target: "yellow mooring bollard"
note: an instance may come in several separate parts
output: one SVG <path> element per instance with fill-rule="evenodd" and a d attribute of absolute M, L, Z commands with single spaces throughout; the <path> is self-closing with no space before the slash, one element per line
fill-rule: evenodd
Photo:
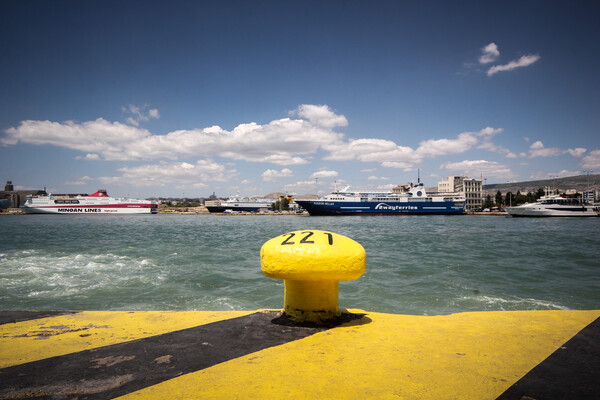
<path fill-rule="evenodd" d="M 261 249 L 261 269 L 266 276 L 284 280 L 284 314 L 295 323 L 311 322 L 320 325 L 340 315 L 338 303 L 338 281 L 345 281 L 357 279 L 366 271 L 366 253 L 361 245 L 348 237 L 331 232 L 316 230 L 300 230 L 281 235 L 266 242 Z"/>

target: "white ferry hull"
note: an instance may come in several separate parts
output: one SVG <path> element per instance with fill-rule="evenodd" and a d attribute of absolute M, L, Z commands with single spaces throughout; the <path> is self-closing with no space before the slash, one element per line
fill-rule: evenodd
<path fill-rule="evenodd" d="M 541 207 L 533 205 L 531 206 L 508 207 L 504 210 L 510 215 L 514 217 L 595 217 L 599 216 L 598 211 L 594 211 L 593 207 L 586 206 L 580 207 L 571 207 L 562 209 L 557 207 L 553 208 Z"/>
<path fill-rule="evenodd" d="M 158 206 L 156 202 L 147 200 L 120 198 L 113 198 L 108 196 L 105 190 L 101 190 L 91 195 L 85 196 L 67 197 L 63 196 L 55 197 L 51 195 L 47 196 L 34 196 L 29 198 L 21 208 L 25 214 L 72 214 L 76 215 L 85 214 L 103 215 L 118 214 L 155 214 L 158 210 Z"/>
<path fill-rule="evenodd" d="M 38 207 L 22 207 L 22 210 L 27 214 L 152 214 L 157 212 L 156 208 L 152 208 L 148 206 L 134 205 L 109 205 L 95 206 L 66 207 L 56 207 L 52 206 Z"/>

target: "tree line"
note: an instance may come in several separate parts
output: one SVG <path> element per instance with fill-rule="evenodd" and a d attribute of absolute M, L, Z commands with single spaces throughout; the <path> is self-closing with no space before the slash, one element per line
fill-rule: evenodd
<path fill-rule="evenodd" d="M 277 200 L 271 204 L 271 207 L 273 211 L 288 211 L 289 209 L 290 200 L 288 197 L 284 197 Z"/>
<path fill-rule="evenodd" d="M 535 193 L 528 192 L 527 194 L 522 194 L 519 190 L 515 194 L 509 191 L 503 196 L 500 191 L 497 192 L 494 198 L 493 198 L 488 194 L 484 201 L 483 206 L 484 210 L 486 208 L 498 207 L 501 208 L 505 206 L 515 206 L 527 203 L 531 203 L 534 202 L 546 194 L 543 188 L 539 188 Z"/>

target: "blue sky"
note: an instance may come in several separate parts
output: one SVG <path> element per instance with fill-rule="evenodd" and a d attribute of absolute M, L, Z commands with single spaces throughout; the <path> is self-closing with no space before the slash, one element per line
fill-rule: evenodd
<path fill-rule="evenodd" d="M 330 191 L 334 184 L 374 188 L 415 181 L 420 168 L 422 182 L 431 187 L 448 175 L 465 175 L 496 183 L 600 172 L 600 77 L 600 7 L 597 2 L 519 1 L 515 2 L 447 1 L 406 2 L 396 1 L 160 1 L 3 1 L 0 8 L 0 178 L 23 188 L 45 188 L 54 192 L 92 192 L 105 187 L 111 195 L 188 197 L 235 194 L 260 195 L 276 191 L 300 194 Z"/>

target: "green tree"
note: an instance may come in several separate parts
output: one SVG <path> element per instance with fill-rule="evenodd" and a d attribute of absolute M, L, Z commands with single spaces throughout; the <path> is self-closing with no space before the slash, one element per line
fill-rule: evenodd
<path fill-rule="evenodd" d="M 545 193 L 544 189 L 540 187 L 539 189 L 538 187 L 537 193 L 536 191 L 535 198 L 536 200 L 545 195 Z"/>
<path fill-rule="evenodd" d="M 529 191 L 526 196 L 526 201 L 529 203 L 531 203 L 535 201 L 535 195 Z"/>
<path fill-rule="evenodd" d="M 507 206 L 514 206 L 515 204 L 515 197 L 510 191 L 506 193 L 504 203 Z"/>
<path fill-rule="evenodd" d="M 289 206 L 290 200 L 286 197 L 284 197 L 277 200 L 271 204 L 271 207 L 273 211 L 287 211 L 289 210 Z"/>
<path fill-rule="evenodd" d="M 491 197 L 492 196 L 488 194 L 484 202 L 483 206 L 484 210 L 486 208 L 492 208 L 494 203 L 493 202 Z"/>
<path fill-rule="evenodd" d="M 527 199 L 525 195 L 521 194 L 521 192 L 519 191 L 517 191 L 513 205 L 518 205 L 523 204 L 527 202 Z"/>
<path fill-rule="evenodd" d="M 502 193 L 499 191 L 498 190 L 495 196 L 495 202 L 498 207 L 502 206 L 504 204 L 503 199 Z"/>

